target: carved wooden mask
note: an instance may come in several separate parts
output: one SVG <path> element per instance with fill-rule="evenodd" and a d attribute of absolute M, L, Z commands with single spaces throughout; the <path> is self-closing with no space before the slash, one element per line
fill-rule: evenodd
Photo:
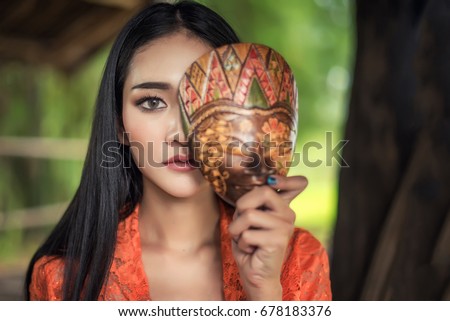
<path fill-rule="evenodd" d="M 190 151 L 204 176 L 211 184 L 217 194 L 233 206 L 237 199 L 255 186 L 266 184 L 267 177 L 271 174 L 287 175 L 296 141 L 298 108 L 296 83 L 292 71 L 281 55 L 271 48 L 263 45 L 248 43 L 238 43 L 217 48 L 196 60 L 187 70 L 180 83 L 179 96 L 182 112 L 184 130 L 189 140 Z"/>

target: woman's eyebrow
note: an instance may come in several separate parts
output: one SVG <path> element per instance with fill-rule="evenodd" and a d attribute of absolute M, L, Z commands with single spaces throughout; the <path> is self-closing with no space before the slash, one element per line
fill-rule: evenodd
<path fill-rule="evenodd" d="M 135 85 L 131 88 L 132 90 L 137 89 L 155 89 L 168 90 L 172 88 L 171 84 L 164 82 L 145 82 L 143 83 L 142 83 Z"/>

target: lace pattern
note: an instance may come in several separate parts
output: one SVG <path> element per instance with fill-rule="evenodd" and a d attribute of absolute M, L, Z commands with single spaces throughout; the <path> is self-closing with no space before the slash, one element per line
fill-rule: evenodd
<path fill-rule="evenodd" d="M 283 266 L 281 277 L 281 282 L 283 290 L 283 300 L 331 300 L 331 294 L 328 257 L 326 251 L 317 239 L 304 229 L 296 228 L 290 242 Z M 119 223 L 116 248 L 112 265 L 107 279 L 98 300 L 131 300 L 136 301 L 151 300 L 151 294 L 148 280 L 143 266 L 140 242 L 138 212 L 139 206 L 129 217 Z M 240 280 L 238 268 L 232 254 L 231 239 L 228 230 L 232 215 L 233 209 L 221 203 L 220 229 L 221 233 L 221 247 L 223 278 L 223 291 L 225 300 L 234 301 L 247 299 Z M 45 256 L 38 260 L 34 266 L 30 291 L 31 300 L 61 300 L 64 263 L 62 258 L 49 257 Z"/>

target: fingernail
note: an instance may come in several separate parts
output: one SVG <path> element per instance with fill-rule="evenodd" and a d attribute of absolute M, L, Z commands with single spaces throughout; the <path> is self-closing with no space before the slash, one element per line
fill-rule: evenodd
<path fill-rule="evenodd" d="M 277 179 L 274 177 L 273 176 L 269 176 L 267 179 L 267 183 L 270 185 L 272 185 L 272 186 L 277 184 Z"/>

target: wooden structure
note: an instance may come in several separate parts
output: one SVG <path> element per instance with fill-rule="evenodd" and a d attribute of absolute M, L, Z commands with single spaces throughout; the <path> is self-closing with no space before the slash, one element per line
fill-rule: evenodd
<path fill-rule="evenodd" d="M 356 62 L 346 135 L 349 142 L 344 152 L 344 158 L 351 166 L 341 170 L 339 193 L 339 208 L 333 246 L 331 273 L 334 300 L 450 300 L 450 55 L 450 6 L 447 0 L 395 0 L 370 1 L 356 0 L 357 42 Z"/>
<path fill-rule="evenodd" d="M 79 64 L 87 59 L 90 55 L 113 39 L 124 24 L 133 14 L 152 1 L 149 0 L 16 0 L 14 1 L 0 1 L 0 61 L 11 60 L 22 61 L 35 64 L 51 64 L 64 71 L 74 70 Z"/>

